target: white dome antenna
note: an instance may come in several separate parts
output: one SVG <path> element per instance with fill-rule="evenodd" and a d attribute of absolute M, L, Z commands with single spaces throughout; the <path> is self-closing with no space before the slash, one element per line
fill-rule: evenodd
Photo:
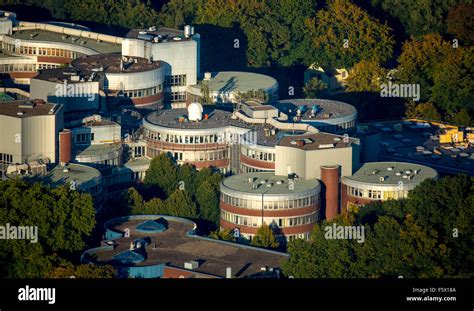
<path fill-rule="evenodd" d="M 198 121 L 202 120 L 202 118 L 203 108 L 201 104 L 197 103 L 191 103 L 188 107 L 188 119 L 191 121 Z"/>

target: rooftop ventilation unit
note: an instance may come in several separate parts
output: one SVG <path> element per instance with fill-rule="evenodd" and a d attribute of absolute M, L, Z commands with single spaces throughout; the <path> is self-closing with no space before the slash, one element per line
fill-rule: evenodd
<path fill-rule="evenodd" d="M 20 111 L 18 112 L 17 113 L 18 116 L 23 116 L 24 114 L 24 112 L 22 111 Z"/>
<path fill-rule="evenodd" d="M 268 181 L 266 180 L 262 180 L 261 179 L 260 184 L 264 184 Z"/>
<path fill-rule="evenodd" d="M 189 270 L 193 270 L 198 268 L 199 266 L 199 262 L 195 261 L 188 261 L 184 263 L 184 268 Z"/>
<path fill-rule="evenodd" d="M 186 38 L 188 38 L 192 35 L 191 32 L 191 28 L 193 28 L 189 25 L 186 25 L 184 28 L 184 34 Z"/>
<path fill-rule="evenodd" d="M 380 176 L 379 179 L 380 182 L 384 182 L 385 181 L 385 177 L 384 176 Z"/>
<path fill-rule="evenodd" d="M 21 108 L 34 108 L 35 105 L 33 101 L 26 101 L 20 104 L 19 105 L 18 107 Z"/>
<path fill-rule="evenodd" d="M 269 188 L 270 188 L 274 185 L 271 183 L 267 183 L 266 187 Z"/>
<path fill-rule="evenodd" d="M 152 26 L 148 28 L 148 31 L 156 31 L 156 26 Z"/>
<path fill-rule="evenodd" d="M 276 185 L 280 185 L 284 183 L 283 182 L 282 180 L 278 180 L 276 183 L 278 184 Z"/>
<path fill-rule="evenodd" d="M 334 148 L 334 144 L 320 144 L 319 147 L 319 149 L 325 149 Z"/>
<path fill-rule="evenodd" d="M 253 183 L 254 182 L 254 178 L 252 177 L 251 177 L 248 179 L 248 183 Z"/>
<path fill-rule="evenodd" d="M 259 185 L 254 183 L 253 185 L 252 183 L 252 189 L 258 189 Z"/>
<path fill-rule="evenodd" d="M 204 81 L 210 81 L 212 77 L 212 73 L 210 72 L 205 72 L 204 77 Z"/>
<path fill-rule="evenodd" d="M 391 171 L 395 168 L 391 166 L 389 167 L 387 167 L 387 171 Z"/>
<path fill-rule="evenodd" d="M 379 171 L 376 169 L 372 171 L 372 175 L 376 175 Z"/>

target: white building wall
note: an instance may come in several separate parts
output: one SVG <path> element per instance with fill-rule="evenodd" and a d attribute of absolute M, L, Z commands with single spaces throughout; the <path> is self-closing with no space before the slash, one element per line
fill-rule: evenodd
<path fill-rule="evenodd" d="M 164 83 L 165 76 L 165 72 L 163 66 L 161 66 L 153 70 L 143 72 L 129 73 L 106 73 L 106 81 L 104 82 L 107 86 L 109 90 L 135 90 L 149 88 L 160 85 Z"/>

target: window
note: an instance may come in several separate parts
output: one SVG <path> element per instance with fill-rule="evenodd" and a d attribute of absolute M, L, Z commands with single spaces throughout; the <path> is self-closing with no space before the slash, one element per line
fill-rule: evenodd
<path fill-rule="evenodd" d="M 186 84 L 186 75 L 173 75 L 171 76 L 166 76 L 165 79 L 165 85 L 169 87 L 170 86 L 185 86 Z"/>

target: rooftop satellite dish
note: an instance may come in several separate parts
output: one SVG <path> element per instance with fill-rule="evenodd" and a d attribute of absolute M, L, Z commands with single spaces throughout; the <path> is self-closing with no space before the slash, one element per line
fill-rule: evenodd
<path fill-rule="evenodd" d="M 202 116 L 203 108 L 201 104 L 197 103 L 191 103 L 188 107 L 188 119 L 191 121 L 198 121 L 202 120 Z"/>

